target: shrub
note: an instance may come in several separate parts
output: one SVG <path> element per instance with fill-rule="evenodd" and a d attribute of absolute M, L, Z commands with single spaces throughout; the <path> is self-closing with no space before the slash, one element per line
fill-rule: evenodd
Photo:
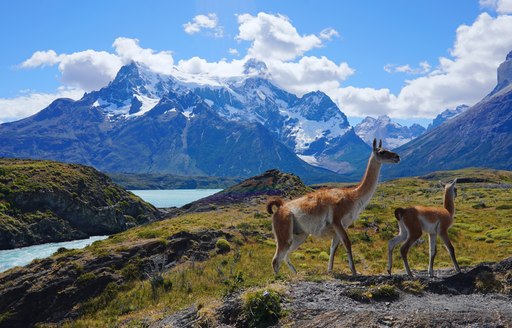
<path fill-rule="evenodd" d="M 229 242 L 225 239 L 221 238 L 219 238 L 216 243 L 216 248 L 218 253 L 223 254 L 228 252 L 231 250 L 231 246 Z"/>
<path fill-rule="evenodd" d="M 319 259 L 324 260 L 329 260 L 329 254 L 327 252 L 323 251 L 318 255 L 318 257 Z"/>
<path fill-rule="evenodd" d="M 383 284 L 385 285 L 374 286 L 367 288 L 369 289 L 355 288 L 349 289 L 346 295 L 351 298 L 357 301 L 363 302 L 378 301 L 384 301 L 395 300 L 399 298 L 399 294 L 395 287 L 391 285 Z"/>
<path fill-rule="evenodd" d="M 276 324 L 283 313 L 281 306 L 281 297 L 276 291 L 269 289 L 265 290 L 262 290 L 246 294 L 244 302 L 243 311 L 249 327 L 265 327 Z"/>
<path fill-rule="evenodd" d="M 409 293 L 416 295 L 422 295 L 425 289 L 425 285 L 420 282 L 422 281 L 417 280 L 414 280 L 410 281 L 403 281 L 401 284 L 402 290 Z"/>

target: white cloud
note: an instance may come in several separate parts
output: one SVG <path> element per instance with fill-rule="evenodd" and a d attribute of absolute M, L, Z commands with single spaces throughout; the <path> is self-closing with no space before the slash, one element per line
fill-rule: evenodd
<path fill-rule="evenodd" d="M 267 63 L 273 80 L 279 85 L 286 89 L 299 95 L 312 91 L 320 90 L 327 91 L 331 91 L 337 89 L 342 81 L 346 80 L 350 75 L 354 74 L 354 70 L 346 63 L 337 64 L 325 57 L 304 56 L 297 62 L 292 62 L 270 61 Z"/>
<path fill-rule="evenodd" d="M 41 66 L 43 67 L 49 65 L 47 66 L 52 66 L 58 63 L 62 60 L 62 55 L 59 56 L 54 50 L 49 50 L 47 51 L 36 51 L 30 58 L 23 62 L 20 66 L 23 68 L 33 68 Z"/>
<path fill-rule="evenodd" d="M 512 14 L 512 0 L 480 0 L 479 2 L 481 7 L 486 8 L 490 8 L 494 10 L 499 14 Z"/>
<path fill-rule="evenodd" d="M 52 50 L 35 52 L 32 56 L 20 65 L 23 68 L 30 68 L 58 65 L 62 81 L 65 85 L 77 87 L 87 91 L 96 90 L 108 84 L 115 76 L 121 66 L 132 61 L 136 61 L 144 64 L 154 71 L 165 74 L 170 74 L 174 63 L 171 51 L 166 51 L 156 52 L 152 49 L 140 47 L 139 40 L 121 37 L 114 41 L 113 46 L 115 50 L 115 54 L 103 51 L 88 50 L 77 52 L 70 54 L 58 54 Z"/>
<path fill-rule="evenodd" d="M 171 51 L 163 51 L 157 52 L 152 49 L 140 47 L 138 39 L 119 37 L 114 41 L 113 46 L 118 56 L 124 64 L 134 61 L 142 63 L 149 67 L 153 71 L 164 74 L 171 74 L 174 62 Z"/>
<path fill-rule="evenodd" d="M 241 76 L 243 71 L 243 66 L 245 62 L 245 59 L 228 61 L 224 60 L 216 62 L 209 62 L 206 60 L 196 56 L 186 60 L 179 60 L 177 67 L 179 71 L 191 74 L 206 74 L 212 77 L 226 77 Z"/>
<path fill-rule="evenodd" d="M 233 48 L 229 48 L 228 52 L 232 55 L 237 56 L 239 56 L 240 55 L 237 49 Z"/>
<path fill-rule="evenodd" d="M 423 61 L 419 63 L 419 67 L 415 68 L 413 68 L 408 64 L 404 65 L 388 64 L 384 66 L 384 70 L 389 73 L 398 73 L 415 74 L 413 75 L 421 74 L 425 74 L 429 72 L 431 68 L 430 64 L 425 61 Z"/>
<path fill-rule="evenodd" d="M 82 97 L 84 93 L 84 90 L 77 89 L 61 88 L 54 94 L 32 92 L 28 91 L 24 94 L 14 98 L 4 99 L 6 98 L 0 98 L 0 123 L 2 123 L 16 120 L 33 115 L 42 109 L 46 107 L 53 101 L 58 98 L 65 98 L 78 99 Z"/>
<path fill-rule="evenodd" d="M 280 60 L 285 61 L 294 59 L 308 51 L 316 47 L 320 47 L 322 43 L 321 39 L 313 34 L 300 36 L 297 31 L 288 18 L 282 15 L 273 15 L 261 12 L 256 17 L 249 14 L 238 15 L 239 31 L 236 39 L 240 40 L 253 42 L 247 53 L 252 57 L 263 60 Z"/>
<path fill-rule="evenodd" d="M 339 32 L 332 28 L 326 28 L 320 32 L 319 37 L 324 40 L 330 40 L 334 37 L 338 37 L 339 36 Z"/>
<path fill-rule="evenodd" d="M 324 91 L 339 104 L 341 109 L 349 116 L 381 115 L 386 114 L 397 118 L 432 117 L 438 114 L 441 110 L 463 104 L 473 104 L 491 91 L 496 83 L 496 70 L 512 47 L 512 16 L 502 15 L 493 17 L 486 13 L 479 15 L 471 25 L 461 25 L 457 30 L 454 44 L 448 56 L 440 57 L 438 63 L 431 65 L 422 61 L 416 68 L 409 65 L 386 65 L 386 71 L 424 75 L 407 81 L 398 94 L 394 94 L 388 89 L 359 88 L 341 85 L 350 82 L 349 78 L 356 71 L 345 62 L 337 63 L 327 57 L 303 56 L 307 51 L 323 46 L 323 42 L 338 34 L 334 29 L 324 29 L 318 35 L 300 35 L 286 16 L 260 13 L 254 17 L 248 14 L 238 15 L 239 29 L 238 40 L 251 42 L 244 58 L 211 62 L 197 56 L 182 60 L 175 64 L 171 52 L 154 50 L 140 47 L 138 39 L 117 38 L 113 44 L 114 53 L 90 50 L 68 54 L 58 54 L 52 50 L 35 52 L 33 56 L 22 63 L 20 67 L 29 68 L 58 64 L 62 75 L 62 82 L 67 85 L 76 86 L 85 90 L 98 89 L 111 80 L 122 65 L 132 60 L 142 62 L 154 71 L 167 74 L 175 67 L 186 73 L 201 74 L 206 78 L 242 76 L 244 63 L 250 58 L 256 58 L 266 62 L 272 81 L 290 92 L 300 94 L 317 90 Z M 1 108 L 12 108 L 47 96 L 34 95 L 32 101 L 30 96 L 17 98 L 7 105 L 8 100 L 4 99 Z M 29 105 L 25 108 L 19 107 L 20 117 L 32 112 Z M 16 116 L 12 110 L 9 114 L 5 109 L 2 118 Z M 229 49 L 230 54 L 237 55 L 237 49 Z"/>
<path fill-rule="evenodd" d="M 184 31 L 188 34 L 194 34 L 199 32 L 203 29 L 208 29 L 213 31 L 213 36 L 218 37 L 223 37 L 223 28 L 220 26 L 218 26 L 218 19 L 216 13 L 210 13 L 206 15 L 198 15 L 193 18 L 192 22 L 188 22 L 183 25 Z"/>
<path fill-rule="evenodd" d="M 438 66 L 427 75 L 409 81 L 401 90 L 398 95 L 393 95 L 388 89 L 342 88 L 334 92 L 327 92 L 330 96 L 337 100 L 343 111 L 350 116 L 379 115 L 386 114 L 396 117 L 433 117 L 445 108 L 453 108 L 461 104 L 474 104 L 492 90 L 496 83 L 496 70 L 500 63 L 504 61 L 507 54 L 512 48 L 512 16 L 501 15 L 495 18 L 486 13 L 481 13 L 472 25 L 461 25 L 456 32 L 456 40 L 449 58 L 440 56 Z"/>

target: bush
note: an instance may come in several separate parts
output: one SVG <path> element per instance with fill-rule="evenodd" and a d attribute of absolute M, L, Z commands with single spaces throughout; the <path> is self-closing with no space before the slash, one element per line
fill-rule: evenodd
<path fill-rule="evenodd" d="M 283 313 L 281 306 L 281 299 L 280 294 L 270 289 L 253 292 L 247 294 L 244 301 L 243 311 L 249 327 L 266 327 L 276 324 Z"/>
<path fill-rule="evenodd" d="M 225 239 L 221 238 L 219 238 L 216 243 L 216 248 L 218 253 L 223 254 L 228 252 L 231 250 L 231 246 L 229 242 Z"/>
<path fill-rule="evenodd" d="M 318 255 L 318 257 L 319 259 L 324 260 L 329 260 L 329 254 L 327 252 L 323 251 Z"/>
<path fill-rule="evenodd" d="M 419 295 L 423 294 L 424 291 L 426 286 L 420 281 L 418 280 L 413 280 L 409 281 L 403 281 L 401 284 L 403 292 L 404 291 L 415 295 Z"/>
<path fill-rule="evenodd" d="M 378 301 L 388 301 L 395 300 L 399 298 L 399 294 L 394 286 L 385 284 L 386 285 L 373 286 L 367 289 L 357 288 L 353 288 L 347 291 L 347 296 L 357 301 L 363 302 Z"/>

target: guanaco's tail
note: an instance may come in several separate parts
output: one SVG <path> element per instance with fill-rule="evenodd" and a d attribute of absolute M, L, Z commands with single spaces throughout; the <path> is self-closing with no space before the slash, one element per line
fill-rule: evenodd
<path fill-rule="evenodd" d="M 402 208 L 399 208 L 395 209 L 395 210 L 394 214 L 397 220 L 400 221 L 404 213 L 404 209 Z"/>
<path fill-rule="evenodd" d="M 272 208 L 274 205 L 278 207 L 278 208 L 284 204 L 284 202 L 281 198 L 277 197 L 272 197 L 274 198 L 270 198 L 267 202 L 267 211 L 269 214 L 273 214 L 273 212 Z"/>

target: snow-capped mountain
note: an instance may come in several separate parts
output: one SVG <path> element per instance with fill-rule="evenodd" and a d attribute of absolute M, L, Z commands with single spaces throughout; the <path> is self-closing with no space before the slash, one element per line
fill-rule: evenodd
<path fill-rule="evenodd" d="M 374 138 L 382 139 L 384 148 L 385 147 L 392 149 L 396 148 L 412 140 L 425 132 L 425 128 L 418 124 L 414 124 L 410 127 L 404 126 L 392 121 L 390 117 L 386 115 L 377 117 L 377 119 L 368 116 L 365 119 L 355 126 L 355 133 L 369 145 L 371 145 Z"/>
<path fill-rule="evenodd" d="M 449 170 L 470 167 L 482 167 L 499 169 L 512 170 L 512 83 L 512 51 L 498 69 L 498 83 L 492 92 L 476 104 L 450 120 L 397 149 L 402 159 L 399 168 L 386 167 L 382 170 L 389 176 L 396 176 L 419 175 L 438 170 Z"/>
<path fill-rule="evenodd" d="M 278 168 L 301 175 L 310 182 L 325 178 L 329 180 L 340 180 L 339 176 L 327 170 L 310 166 L 305 161 L 350 176 L 359 176 L 364 168 L 370 149 L 354 132 L 344 115 L 328 96 L 320 92 L 309 93 L 299 98 L 271 83 L 264 63 L 252 60 L 246 63 L 243 74 L 238 77 L 222 79 L 204 75 L 185 74 L 176 70 L 172 75 L 158 74 L 135 62 L 121 68 L 116 77 L 108 86 L 84 95 L 81 100 L 59 99 L 34 116 L 15 122 L 0 125 L 0 156 L 42 158 L 93 165 L 103 171 L 144 173 L 153 172 L 189 175 L 248 176 L 257 174 L 269 168 Z"/>
<path fill-rule="evenodd" d="M 346 138 L 342 141 L 342 137 L 353 132 L 345 115 L 327 95 L 319 91 L 307 93 L 300 98 L 276 86 L 268 79 L 269 74 L 265 63 L 250 58 L 244 65 L 244 74 L 239 77 L 222 79 L 209 76 L 192 75 L 177 71 L 171 76 L 153 73 L 141 65 L 134 63 L 122 68 L 116 78 L 108 87 L 90 95 L 92 98 L 98 97 L 95 103 L 112 115 L 124 118 L 142 115 L 148 111 L 167 93 L 172 90 L 178 94 L 191 91 L 202 99 L 219 115 L 229 121 L 259 123 L 269 130 L 276 138 L 287 146 L 304 160 L 313 165 L 324 167 L 339 173 L 351 173 L 366 160 L 368 148 L 356 138 Z M 352 143 L 346 147 L 354 148 L 355 154 L 347 154 L 343 151 L 332 151 L 339 146 L 339 142 Z"/>
<path fill-rule="evenodd" d="M 453 109 L 447 109 L 442 112 L 435 117 L 432 122 L 427 128 L 427 131 L 429 131 L 438 126 L 439 126 L 448 120 L 453 118 L 457 116 L 465 111 L 470 107 L 466 105 L 460 105 Z"/>

